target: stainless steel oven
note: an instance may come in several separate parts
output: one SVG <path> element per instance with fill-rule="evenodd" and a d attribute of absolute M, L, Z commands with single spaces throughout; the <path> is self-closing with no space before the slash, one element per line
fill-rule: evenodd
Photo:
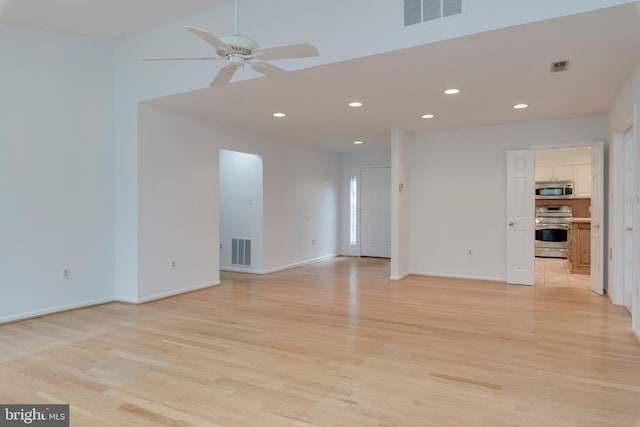
<path fill-rule="evenodd" d="M 554 206 L 540 206 L 536 207 L 535 255 L 538 257 L 561 258 L 567 258 L 568 252 L 568 236 L 571 217 L 572 219 L 572 209 L 570 206 L 556 205 Z"/>

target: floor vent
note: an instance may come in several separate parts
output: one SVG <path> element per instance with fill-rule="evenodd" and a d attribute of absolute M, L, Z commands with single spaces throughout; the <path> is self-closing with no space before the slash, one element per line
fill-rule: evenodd
<path fill-rule="evenodd" d="M 569 61 L 559 61 L 551 64 L 551 71 L 552 73 L 565 71 L 568 69 Z"/>
<path fill-rule="evenodd" d="M 455 15 L 462 14 L 463 0 L 404 0 L 404 10 L 405 26 L 436 20 Z"/>
<path fill-rule="evenodd" d="M 251 266 L 251 240 L 247 239 L 232 238 L 232 259 L 231 261 L 232 265 Z"/>

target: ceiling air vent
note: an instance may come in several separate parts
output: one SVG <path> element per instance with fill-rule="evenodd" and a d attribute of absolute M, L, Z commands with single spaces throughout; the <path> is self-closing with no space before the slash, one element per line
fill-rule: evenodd
<path fill-rule="evenodd" d="M 551 71 L 552 73 L 566 71 L 568 68 L 569 62 L 570 61 L 566 60 L 565 61 L 561 61 L 555 62 L 551 64 Z"/>
<path fill-rule="evenodd" d="M 413 25 L 418 23 L 437 20 L 451 16 L 462 14 L 463 8 L 463 0 L 404 0 L 404 10 L 405 26 Z"/>

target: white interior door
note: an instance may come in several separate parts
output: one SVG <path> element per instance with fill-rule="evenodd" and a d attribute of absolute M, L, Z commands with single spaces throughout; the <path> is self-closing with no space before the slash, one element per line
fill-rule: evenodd
<path fill-rule="evenodd" d="M 603 264 L 604 258 L 602 234 L 604 221 L 602 220 L 603 208 L 603 142 L 591 146 L 592 164 L 592 173 L 591 220 L 591 289 L 599 295 L 603 295 Z"/>
<path fill-rule="evenodd" d="M 361 169 L 361 255 L 366 256 L 391 258 L 391 167 L 369 167 Z"/>
<path fill-rule="evenodd" d="M 507 214 L 506 235 L 506 279 L 508 284 L 529 285 L 534 285 L 535 271 L 534 272 L 535 261 L 535 150 L 512 150 L 507 152 L 507 203 L 506 210 Z"/>
<path fill-rule="evenodd" d="M 634 263 L 634 215 L 635 181 L 635 147 L 633 141 L 633 126 L 626 131 L 624 136 L 625 156 L 624 179 L 624 198 L 623 221 L 624 228 L 623 247 L 623 306 L 631 313 L 632 311 L 632 303 L 635 272 Z"/>

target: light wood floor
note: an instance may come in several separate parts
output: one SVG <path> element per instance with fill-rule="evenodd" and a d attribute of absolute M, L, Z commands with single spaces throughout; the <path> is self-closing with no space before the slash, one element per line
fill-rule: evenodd
<path fill-rule="evenodd" d="M 113 304 L 0 326 L 0 403 L 71 403 L 72 426 L 500 426 L 640 426 L 640 347 L 631 334 L 629 314 L 604 298 L 582 289 L 508 286 L 500 283 L 414 277 L 398 282 L 388 281 L 389 265 L 387 260 L 342 258 L 267 276 L 224 273 L 222 286 L 139 306 Z"/>

